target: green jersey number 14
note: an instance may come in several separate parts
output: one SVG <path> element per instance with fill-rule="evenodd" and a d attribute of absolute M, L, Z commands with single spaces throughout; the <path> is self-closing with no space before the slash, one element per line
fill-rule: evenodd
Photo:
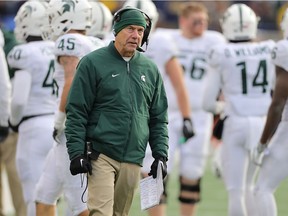
<path fill-rule="evenodd" d="M 253 79 L 252 83 L 252 87 L 261 87 L 262 89 L 262 93 L 266 93 L 267 89 L 266 89 L 268 84 L 267 79 L 267 65 L 266 60 L 260 60 L 256 74 Z M 243 94 L 247 94 L 247 67 L 246 62 L 243 61 L 238 63 L 237 66 L 239 66 L 241 70 L 242 86 L 242 92 Z"/>

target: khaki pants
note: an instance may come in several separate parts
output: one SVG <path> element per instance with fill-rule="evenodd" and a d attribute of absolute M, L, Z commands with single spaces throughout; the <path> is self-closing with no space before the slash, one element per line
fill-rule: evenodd
<path fill-rule="evenodd" d="M 5 169 L 7 173 L 10 190 L 13 203 L 16 212 L 16 216 L 26 216 L 26 207 L 22 191 L 21 182 L 20 182 L 16 168 L 16 164 L 15 160 L 16 154 L 17 134 L 15 133 L 10 133 L 7 139 L 2 143 L 0 143 L 0 164 L 2 165 L 1 169 L 5 167 Z M 5 199 L 5 197 L 4 196 L 2 200 L 2 186 L 0 181 L 0 215 L 3 214 L 2 210 L 2 203 Z M 0 180 L 1 182 L 1 177 Z"/>
<path fill-rule="evenodd" d="M 92 161 L 92 175 L 88 179 L 88 208 L 90 212 L 90 216 L 128 216 L 129 211 L 132 203 L 135 191 L 138 186 L 140 178 L 140 166 L 135 164 L 127 163 L 122 163 L 114 160 L 102 154 L 101 153 L 99 157 L 96 161 Z"/>

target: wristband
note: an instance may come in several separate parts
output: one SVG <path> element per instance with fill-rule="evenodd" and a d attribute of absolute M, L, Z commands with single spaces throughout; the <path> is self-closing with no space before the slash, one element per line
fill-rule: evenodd
<path fill-rule="evenodd" d="M 64 128 L 64 126 L 66 118 L 66 114 L 63 112 L 59 110 L 55 113 L 54 126 L 57 129 Z"/>

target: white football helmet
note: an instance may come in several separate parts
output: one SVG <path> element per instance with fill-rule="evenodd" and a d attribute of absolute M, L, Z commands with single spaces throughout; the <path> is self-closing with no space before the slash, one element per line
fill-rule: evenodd
<path fill-rule="evenodd" d="M 280 24 L 281 30 L 282 28 L 284 38 L 288 38 L 288 8 L 287 8 L 283 16 L 282 20 Z"/>
<path fill-rule="evenodd" d="M 53 39 L 55 39 L 71 30 L 71 29 L 76 30 L 87 30 L 91 27 L 91 23 L 92 9 L 88 1 L 89 0 L 51 0 L 49 3 L 49 7 L 47 11 L 49 17 L 49 21 L 52 31 Z"/>
<path fill-rule="evenodd" d="M 148 15 L 152 22 L 152 26 L 151 30 L 152 32 L 155 28 L 158 21 L 159 15 L 159 14 L 155 5 L 151 0 L 128 0 L 124 3 L 123 8 L 129 6 L 137 8 L 141 10 Z"/>
<path fill-rule="evenodd" d="M 50 25 L 48 24 L 43 26 L 42 25 L 41 30 L 42 34 L 41 35 L 43 40 L 53 40 L 52 29 Z"/>
<path fill-rule="evenodd" d="M 112 24 L 113 16 L 109 8 L 104 4 L 101 2 L 91 1 L 89 2 L 92 7 L 92 19 L 91 28 L 87 31 L 87 35 L 99 37 L 98 38 L 104 39 L 108 33 L 110 33 L 112 28 Z"/>
<path fill-rule="evenodd" d="M 16 39 L 20 42 L 26 42 L 27 37 L 30 36 L 41 36 L 42 32 L 41 31 L 42 26 L 47 25 L 48 25 L 48 18 L 46 13 L 44 12 L 46 11 L 48 7 L 48 3 L 40 1 L 30 1 L 32 0 L 25 2 L 19 9 L 14 19 L 15 23 L 15 28 L 14 30 Z"/>
<path fill-rule="evenodd" d="M 225 12 L 220 21 L 223 33 L 226 38 L 231 41 L 242 41 L 255 39 L 257 34 L 257 28 L 259 19 L 251 8 L 244 4 L 238 3 L 240 4 L 234 4 L 229 7 Z"/>

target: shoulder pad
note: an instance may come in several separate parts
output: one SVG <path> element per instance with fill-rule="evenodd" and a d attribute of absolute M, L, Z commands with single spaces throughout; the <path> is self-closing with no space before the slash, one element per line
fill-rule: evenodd
<path fill-rule="evenodd" d="M 17 45 L 8 53 L 7 60 L 10 67 L 16 69 L 24 69 L 28 67 L 31 62 L 29 62 L 29 52 L 31 52 L 31 50 L 27 50 L 23 45 Z"/>
<path fill-rule="evenodd" d="M 288 40 L 280 40 L 280 41 L 276 43 L 276 45 L 272 51 L 272 59 L 274 64 L 285 69 L 286 70 L 288 70 L 288 64 L 287 60 L 288 50 Z"/>

